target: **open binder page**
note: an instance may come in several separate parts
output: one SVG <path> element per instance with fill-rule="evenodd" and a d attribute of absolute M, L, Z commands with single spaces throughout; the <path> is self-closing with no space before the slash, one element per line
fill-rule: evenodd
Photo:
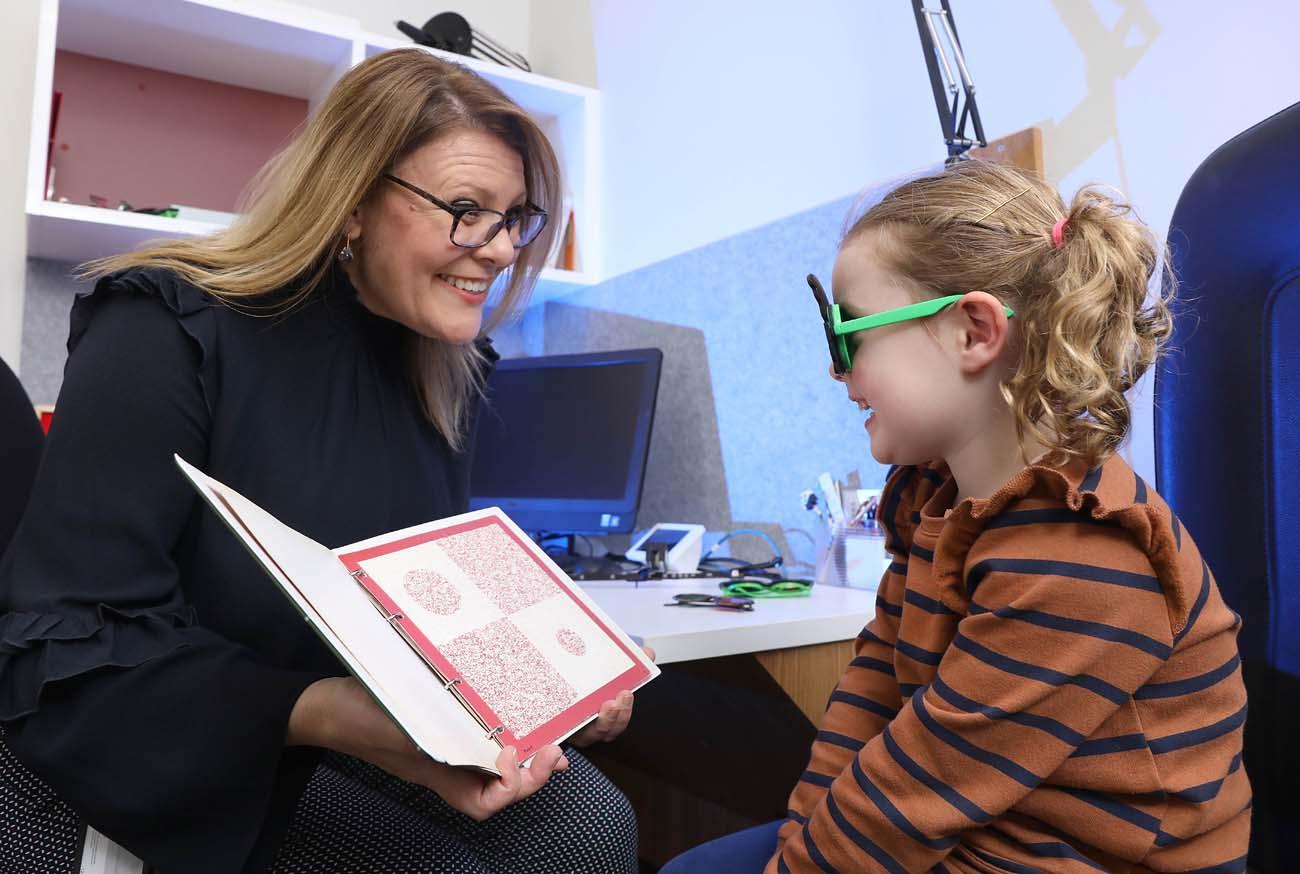
<path fill-rule="evenodd" d="M 176 456 L 178 466 L 326 642 L 410 738 L 430 757 L 449 764 L 471 766 L 498 773 L 494 764 L 501 747 L 481 730 L 473 713 L 444 688 L 440 680 L 377 611 L 365 590 L 352 578 L 330 550 L 290 528 L 235 491 L 206 475 Z"/>
<path fill-rule="evenodd" d="M 503 744 L 516 746 L 522 759 L 543 745 L 562 741 L 596 715 L 602 703 L 622 691 L 638 688 L 659 673 L 637 645 L 499 509 L 490 508 L 398 531 L 334 550 L 424 659 L 449 680 L 490 731 L 496 731 Z"/>

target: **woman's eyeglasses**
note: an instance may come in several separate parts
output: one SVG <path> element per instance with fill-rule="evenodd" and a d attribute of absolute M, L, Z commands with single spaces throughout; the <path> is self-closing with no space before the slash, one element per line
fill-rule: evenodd
<path fill-rule="evenodd" d="M 808 274 L 807 280 L 819 308 L 835 374 L 840 377 L 850 372 L 857 346 L 856 333 L 891 324 L 932 316 L 962 299 L 962 294 L 951 295 L 883 311 L 874 315 L 843 321 L 840 305 L 831 303 L 815 274 Z M 1004 305 L 1003 309 L 1009 318 L 1016 314 L 1011 308 Z"/>
<path fill-rule="evenodd" d="M 515 249 L 522 249 L 535 240 L 546 226 L 548 215 L 546 211 L 530 203 L 511 208 L 505 212 L 476 206 L 464 206 L 448 204 L 430 193 L 392 174 L 385 173 L 384 178 L 410 191 L 453 217 L 450 233 L 451 242 L 458 247 L 469 249 L 481 248 L 491 242 L 500 231 L 505 228 Z"/>

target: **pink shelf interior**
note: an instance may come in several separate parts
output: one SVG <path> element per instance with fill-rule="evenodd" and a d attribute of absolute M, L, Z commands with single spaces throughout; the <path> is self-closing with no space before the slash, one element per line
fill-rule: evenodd
<path fill-rule="evenodd" d="M 89 204 L 91 193 L 107 198 L 113 208 L 123 199 L 138 208 L 177 204 L 233 212 L 239 197 L 260 167 L 286 143 L 308 114 L 308 101 L 59 50 L 55 59 L 54 88 L 63 94 L 53 149 L 54 198 L 65 197 L 72 203 Z"/>

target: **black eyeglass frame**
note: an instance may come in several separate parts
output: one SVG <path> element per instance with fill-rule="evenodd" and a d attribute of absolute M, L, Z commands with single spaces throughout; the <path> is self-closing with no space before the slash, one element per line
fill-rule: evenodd
<path fill-rule="evenodd" d="M 456 206 L 449 204 L 417 186 L 390 173 L 384 173 L 383 178 L 399 185 L 451 215 L 453 220 L 449 236 L 451 242 L 459 248 L 470 249 L 482 248 L 491 242 L 503 228 L 509 228 L 511 220 L 509 215 L 498 210 L 476 206 Z M 481 243 L 469 245 L 456 241 L 456 233 L 464 216 L 472 212 L 496 215 L 498 219 L 490 229 L 486 237 Z M 536 230 L 528 240 L 519 242 L 511 239 L 512 246 L 517 250 L 525 248 L 535 240 L 545 228 L 549 218 L 547 211 L 530 202 L 511 210 L 521 210 L 514 222 L 516 225 L 532 216 L 540 216 L 541 221 Z"/>

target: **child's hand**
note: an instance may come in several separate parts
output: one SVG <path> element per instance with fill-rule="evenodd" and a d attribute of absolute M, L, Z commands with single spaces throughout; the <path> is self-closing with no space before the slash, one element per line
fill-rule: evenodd
<path fill-rule="evenodd" d="M 630 722 L 633 706 L 633 694 L 629 691 L 624 691 L 616 699 L 604 702 L 595 721 L 587 725 L 569 740 L 575 747 L 585 747 L 597 742 L 606 742 L 611 741 L 620 735 Z M 655 654 L 652 648 L 643 646 L 642 649 L 650 660 L 654 662 Z"/>

